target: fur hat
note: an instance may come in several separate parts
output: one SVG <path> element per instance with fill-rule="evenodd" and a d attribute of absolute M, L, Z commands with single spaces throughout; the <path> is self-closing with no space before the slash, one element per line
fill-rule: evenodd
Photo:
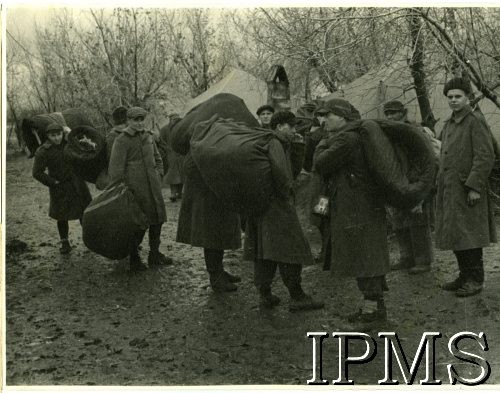
<path fill-rule="evenodd" d="M 466 95 L 469 95 L 472 91 L 470 83 L 468 79 L 457 77 L 457 78 L 450 79 L 444 86 L 443 93 L 446 97 L 448 92 L 448 91 L 454 89 L 459 89 L 463 91 Z"/>
<path fill-rule="evenodd" d="M 282 124 L 288 124 L 291 126 L 295 126 L 297 123 L 297 119 L 295 115 L 291 112 L 289 111 L 281 111 L 274 114 L 273 115 L 270 122 L 270 128 L 273 130 L 277 128 L 277 125 Z"/>
<path fill-rule="evenodd" d="M 127 117 L 131 119 L 134 119 L 138 117 L 145 117 L 148 113 L 146 110 L 140 107 L 132 107 L 127 110 Z"/>
<path fill-rule="evenodd" d="M 260 116 L 260 113 L 264 111 L 265 110 L 269 111 L 273 113 L 275 112 L 275 110 L 273 106 L 267 104 L 259 107 L 256 112 L 257 116 Z"/>

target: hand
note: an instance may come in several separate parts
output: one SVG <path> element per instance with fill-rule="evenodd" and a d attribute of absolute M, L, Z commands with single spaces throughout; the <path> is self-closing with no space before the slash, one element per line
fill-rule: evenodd
<path fill-rule="evenodd" d="M 467 197 L 467 202 L 469 206 L 474 206 L 480 199 L 480 193 L 477 192 L 473 190 L 469 190 Z"/>

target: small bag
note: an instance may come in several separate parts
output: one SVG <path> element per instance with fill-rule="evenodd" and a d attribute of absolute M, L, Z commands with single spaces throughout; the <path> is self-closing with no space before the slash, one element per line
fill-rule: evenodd
<path fill-rule="evenodd" d="M 329 200 L 328 196 L 323 195 L 319 195 L 315 204 L 313 207 L 313 214 L 315 214 L 319 216 L 325 217 L 329 216 Z"/>

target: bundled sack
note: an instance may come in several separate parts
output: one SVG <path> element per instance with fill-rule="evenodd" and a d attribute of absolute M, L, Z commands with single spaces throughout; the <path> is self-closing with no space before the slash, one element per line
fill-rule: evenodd
<path fill-rule="evenodd" d="M 84 211 L 82 223 L 82 236 L 84 244 L 93 252 L 111 259 L 122 259 L 128 256 L 130 244 L 135 232 L 148 228 L 148 221 L 146 216 L 137 203 L 132 192 L 122 183 L 112 186 L 96 197 Z"/>
<path fill-rule="evenodd" d="M 62 114 L 68 127 L 71 129 L 73 129 L 79 126 L 88 126 L 93 127 L 93 125 L 86 113 L 79 108 L 70 108 L 63 111 L 62 110 Z"/>
<path fill-rule="evenodd" d="M 383 192 L 388 204 L 400 208 L 412 208 L 426 198 L 434 187 L 436 174 L 436 163 L 433 148 L 429 139 L 418 127 L 407 123 L 379 120 L 368 120 L 360 122 L 361 135 L 368 164 L 371 172 L 375 177 Z M 401 151 L 404 155 L 404 163 L 398 156 Z"/>
<path fill-rule="evenodd" d="M 193 108 L 179 121 L 173 126 L 171 131 L 172 145 L 173 150 L 180 154 L 185 155 L 188 153 L 189 141 L 193 132 L 194 127 L 199 123 L 208 120 L 217 114 L 219 118 L 232 119 L 236 122 L 243 123 L 250 127 L 259 127 L 259 123 L 246 106 L 242 99 L 234 95 L 226 93 L 220 93 L 210 98 Z"/>
<path fill-rule="evenodd" d="M 243 123 L 225 119 L 218 119 L 215 115 L 212 119 L 198 124 L 194 129 L 191 141 L 191 155 L 205 182 L 218 198 L 226 205 L 229 210 L 246 215 L 260 215 L 265 211 L 269 204 L 273 191 L 273 181 L 270 162 L 267 150 L 267 145 L 274 136 L 270 131 L 259 128 L 252 128 Z"/>
<path fill-rule="evenodd" d="M 72 108 L 59 112 L 36 115 L 30 118 L 23 119 L 21 127 L 22 127 L 23 137 L 30 154 L 29 158 L 33 157 L 38 147 L 46 141 L 45 131 L 47 126 L 55 122 L 60 125 L 72 129 L 82 125 L 93 126 L 87 115 L 80 108 Z"/>
<path fill-rule="evenodd" d="M 107 167 L 106 148 L 105 136 L 100 132 L 92 127 L 88 126 L 76 126 L 68 135 L 68 142 L 64 149 L 64 154 L 66 158 L 71 164 L 76 174 L 83 179 L 94 184 L 101 171 Z"/>

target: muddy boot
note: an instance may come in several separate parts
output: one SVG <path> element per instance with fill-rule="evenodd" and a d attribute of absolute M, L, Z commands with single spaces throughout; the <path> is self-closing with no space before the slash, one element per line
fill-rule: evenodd
<path fill-rule="evenodd" d="M 143 263 L 137 251 L 136 253 L 132 253 L 129 257 L 130 267 L 130 272 L 137 272 L 147 270 L 147 266 Z"/>
<path fill-rule="evenodd" d="M 235 291 L 237 290 L 237 286 L 233 283 L 229 281 L 226 277 L 223 272 L 218 273 L 210 275 L 210 283 L 211 287 L 214 292 L 230 292 Z"/>
<path fill-rule="evenodd" d="M 62 239 L 61 242 L 61 246 L 59 250 L 61 254 L 65 255 L 70 253 L 71 251 L 71 246 L 68 239 Z"/>
<path fill-rule="evenodd" d="M 151 267 L 166 266 L 174 264 L 172 258 L 166 256 L 159 251 L 157 250 L 150 250 L 148 257 L 148 265 Z"/>
<path fill-rule="evenodd" d="M 468 297 L 473 296 L 480 293 L 483 289 L 483 285 L 481 282 L 471 281 L 466 281 L 460 288 L 455 291 L 455 296 L 460 297 Z"/>
<path fill-rule="evenodd" d="M 240 276 L 234 275 L 224 270 L 223 273 L 227 280 L 232 283 L 238 283 L 242 281 Z"/>
<path fill-rule="evenodd" d="M 461 275 L 459 275 L 456 279 L 450 282 L 441 285 L 441 289 L 445 290 L 446 291 L 452 291 L 452 292 L 456 291 L 462 287 L 465 283 L 465 278 Z"/>
<path fill-rule="evenodd" d="M 280 298 L 272 293 L 271 288 L 268 286 L 264 286 L 259 289 L 260 297 L 260 305 L 262 308 L 271 309 L 280 304 Z"/>
<path fill-rule="evenodd" d="M 306 294 L 303 290 L 300 285 L 290 291 L 291 299 L 289 306 L 289 311 L 294 312 L 312 310 L 320 309 L 324 307 L 324 303 L 320 301 L 314 300 L 311 296 Z"/>
<path fill-rule="evenodd" d="M 366 331 L 374 329 L 375 327 L 382 326 L 387 320 L 387 313 L 384 300 L 382 299 L 375 301 L 365 299 L 363 307 L 358 310 L 358 312 L 348 317 L 348 322 L 353 323 L 353 329 L 357 331 Z"/>

